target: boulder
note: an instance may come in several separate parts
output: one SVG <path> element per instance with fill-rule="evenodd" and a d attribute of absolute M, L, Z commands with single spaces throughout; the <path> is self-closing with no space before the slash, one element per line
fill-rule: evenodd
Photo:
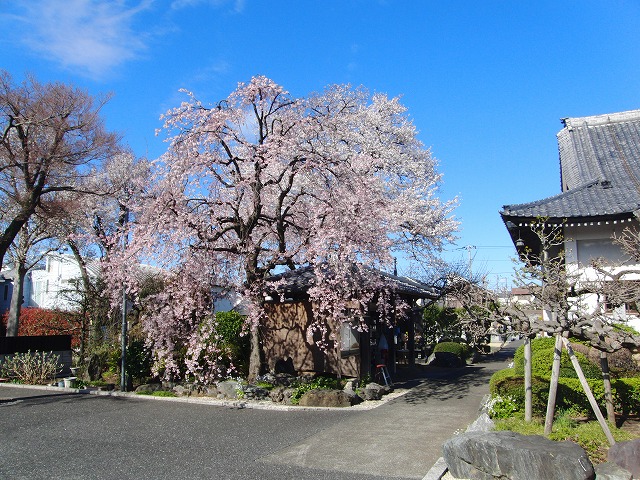
<path fill-rule="evenodd" d="M 635 439 L 630 441 L 618 442 L 610 447 L 608 453 L 608 461 L 614 463 L 630 472 L 634 478 L 640 478 L 640 439 Z"/>
<path fill-rule="evenodd" d="M 391 392 L 389 386 L 383 386 L 373 382 L 366 385 L 364 389 L 362 390 L 362 394 L 365 400 L 379 400 L 385 395 Z"/>
<path fill-rule="evenodd" d="M 545 479 L 581 480 L 591 480 L 595 478 L 594 469 L 583 448 L 572 442 L 555 442 L 541 436 L 525 436 L 510 431 L 488 432 L 475 431 L 461 434 L 448 440 L 443 446 L 443 455 L 452 475 L 457 478 L 485 480 L 501 479 L 522 480 Z"/>
<path fill-rule="evenodd" d="M 351 405 L 355 405 L 360 403 L 364 400 L 357 394 L 355 390 L 351 389 L 344 388 L 343 391 L 348 397 Z"/>
<path fill-rule="evenodd" d="M 291 398 L 295 389 L 283 386 L 279 386 L 272 389 L 269 396 L 273 402 L 278 403 L 286 404 L 287 405 L 291 405 Z"/>
<path fill-rule="evenodd" d="M 495 424 L 492 420 L 487 413 L 482 413 L 466 430 L 466 432 L 487 432 L 495 430 Z"/>
<path fill-rule="evenodd" d="M 217 386 L 218 394 L 218 398 L 233 399 L 238 399 L 238 392 L 242 390 L 242 386 L 239 381 L 231 380 L 225 380 L 227 381 L 218 382 Z"/>
<path fill-rule="evenodd" d="M 305 392 L 299 401 L 299 406 L 326 407 L 347 407 L 351 406 L 351 402 L 348 396 L 344 391 L 340 390 L 315 389 Z"/>
<path fill-rule="evenodd" d="M 610 462 L 606 462 L 598 465 L 595 467 L 596 477 L 597 480 L 632 480 L 632 474 L 627 470 L 615 464 Z"/>
<path fill-rule="evenodd" d="M 269 391 L 263 388 L 253 385 L 248 385 L 243 388 L 244 396 L 245 399 L 262 400 L 269 398 Z"/>
<path fill-rule="evenodd" d="M 152 393 L 156 391 L 161 390 L 163 389 L 162 385 L 158 383 L 153 383 L 151 384 L 144 384 L 139 386 L 135 389 L 135 393 Z"/>

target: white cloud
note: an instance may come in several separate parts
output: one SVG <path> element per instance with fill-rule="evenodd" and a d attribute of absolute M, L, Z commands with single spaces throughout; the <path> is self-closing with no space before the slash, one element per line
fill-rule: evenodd
<path fill-rule="evenodd" d="M 230 10 L 235 13 L 243 13 L 245 6 L 245 0 L 173 0 L 171 7 L 174 9 L 179 9 L 193 7 L 198 6 L 203 4 L 207 4 L 217 8 L 225 6 L 230 5 Z"/>
<path fill-rule="evenodd" d="M 58 63 L 63 66 L 94 78 L 100 78 L 121 64 L 137 57 L 146 49 L 145 34 L 137 32 L 133 29 L 134 18 L 150 6 L 153 0 L 145 0 L 129 6 L 125 0 L 104 2 L 97 0 L 67 0 L 63 2 L 56 2 L 48 0 L 30 0 L 26 2 L 11 2 L 15 11 L 11 15 L 13 26 L 18 28 L 21 41 L 36 54 Z"/>

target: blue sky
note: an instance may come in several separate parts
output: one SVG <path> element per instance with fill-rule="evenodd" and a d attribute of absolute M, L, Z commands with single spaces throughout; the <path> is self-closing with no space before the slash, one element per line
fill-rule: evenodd
<path fill-rule="evenodd" d="M 472 261 L 473 270 L 487 273 L 490 285 L 509 285 L 514 251 L 498 213 L 503 204 L 527 202 L 559 193 L 560 185 L 556 134 L 561 128 L 560 118 L 600 114 L 640 108 L 640 3 L 633 1 L 440 1 L 344 0 L 340 1 L 270 0 L 124 0 L 99 2 L 91 0 L 0 0 L 0 66 L 20 80 L 27 71 L 42 81 L 61 81 L 75 84 L 95 94 L 111 92 L 115 95 L 103 111 L 108 127 L 119 132 L 138 155 L 156 159 L 165 149 L 160 137 L 155 137 L 160 115 L 184 99 L 179 89 L 193 90 L 200 100 L 213 103 L 227 96 L 241 82 L 257 74 L 266 75 L 299 97 L 336 83 L 363 85 L 372 91 L 401 96 L 425 144 L 431 147 L 444 175 L 442 198 L 461 197 L 456 215 L 461 222 L 458 244 L 450 247 L 445 255 L 449 260 Z"/>

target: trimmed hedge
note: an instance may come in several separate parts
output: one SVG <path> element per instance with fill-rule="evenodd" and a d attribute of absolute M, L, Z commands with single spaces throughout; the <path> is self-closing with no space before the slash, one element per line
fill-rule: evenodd
<path fill-rule="evenodd" d="M 453 342 L 441 342 L 436 345 L 432 353 L 445 352 L 452 353 L 458 356 L 462 360 L 466 359 L 469 353 L 469 346 L 463 343 Z"/>
<path fill-rule="evenodd" d="M 532 339 L 531 344 L 532 357 L 531 361 L 532 371 L 532 376 L 537 376 L 543 378 L 550 378 L 552 369 L 555 344 L 555 338 L 548 337 Z M 573 351 L 575 354 L 586 378 L 598 379 L 602 377 L 600 366 L 581 353 Z M 563 347 L 561 356 L 560 375 L 561 378 L 578 378 L 572 363 L 566 350 Z M 524 376 L 524 345 L 521 345 L 516 351 L 514 355 L 514 368 L 517 375 Z"/>
<path fill-rule="evenodd" d="M 571 410 L 589 415 L 593 415 L 589 401 L 578 379 L 570 378 L 559 378 L 558 385 L 556 409 Z M 640 378 L 626 378 L 612 381 L 612 389 L 616 410 L 626 415 L 640 413 Z M 524 378 L 516 374 L 514 369 L 506 369 L 495 372 L 490 381 L 490 391 L 492 395 L 508 396 L 514 399 L 520 411 L 524 411 Z M 549 379 L 533 376 L 532 381 L 532 405 L 533 415 L 545 415 L 549 388 Z M 602 379 L 587 379 L 590 388 L 602 412 L 605 413 L 604 385 Z"/>

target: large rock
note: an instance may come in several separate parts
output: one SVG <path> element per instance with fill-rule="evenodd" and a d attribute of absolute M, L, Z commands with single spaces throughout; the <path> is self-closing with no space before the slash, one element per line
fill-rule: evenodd
<path fill-rule="evenodd" d="M 502 479 L 519 480 L 542 480 L 551 479 L 574 480 L 591 480 L 595 478 L 595 473 L 586 453 L 579 445 L 571 442 L 555 442 L 541 436 L 526 436 L 508 431 L 498 432 L 471 432 L 462 434 L 452 438 L 443 445 L 443 455 L 452 475 L 457 478 L 484 480 Z"/>
<path fill-rule="evenodd" d="M 632 474 L 627 470 L 615 464 L 610 462 L 606 462 L 598 465 L 595 467 L 596 477 L 597 480 L 632 480 Z"/>
<path fill-rule="evenodd" d="M 349 397 L 344 391 L 340 390 L 314 389 L 304 393 L 299 402 L 299 406 L 326 407 L 348 407 L 352 405 Z"/>
<path fill-rule="evenodd" d="M 242 390 L 242 386 L 239 381 L 231 380 L 222 381 L 217 383 L 218 395 L 219 398 L 230 399 L 238 399 L 238 393 Z"/>
<path fill-rule="evenodd" d="M 383 386 L 374 382 L 373 382 L 366 385 L 364 389 L 362 390 L 362 394 L 365 400 L 380 400 L 383 396 L 387 394 L 391 391 L 387 385 Z"/>
<path fill-rule="evenodd" d="M 493 431 L 495 427 L 495 423 L 492 420 L 487 413 L 482 413 L 472 424 L 467 427 L 466 432 L 486 432 Z"/>
<path fill-rule="evenodd" d="M 633 476 L 633 478 L 640 478 L 640 439 L 634 439 L 634 440 L 616 443 L 609 448 L 608 455 L 608 461 L 614 463 L 630 472 Z"/>

